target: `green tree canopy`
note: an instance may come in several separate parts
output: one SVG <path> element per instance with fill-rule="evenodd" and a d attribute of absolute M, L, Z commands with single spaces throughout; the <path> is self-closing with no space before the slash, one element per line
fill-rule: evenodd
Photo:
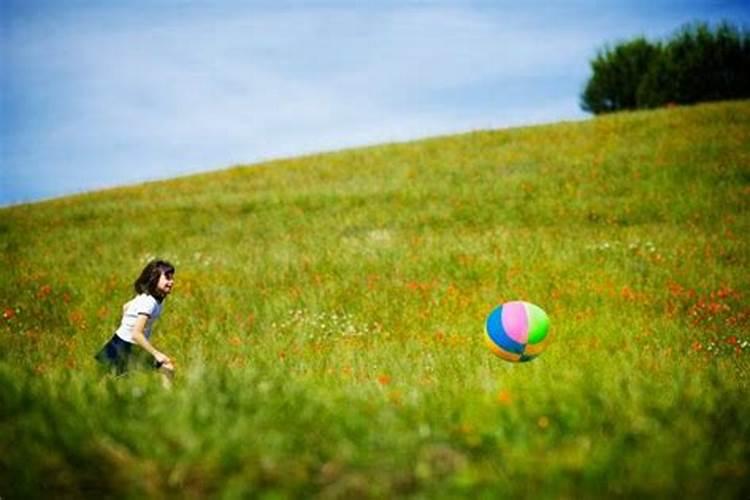
<path fill-rule="evenodd" d="M 612 48 L 607 47 L 599 53 L 591 63 L 593 74 L 586 87 L 582 97 L 582 106 L 584 110 L 592 112 L 596 114 L 636 108 L 638 89 L 643 76 L 649 69 L 659 50 L 643 38 L 638 38 L 632 41 L 620 44 Z"/>
<path fill-rule="evenodd" d="M 683 26 L 670 40 L 655 43 L 639 38 L 601 50 L 591 62 L 592 74 L 581 96 L 581 108 L 595 114 L 621 110 L 654 107 L 670 103 L 683 104 L 750 97 L 750 34 L 724 22 L 713 31 L 706 23 L 695 23 Z"/>

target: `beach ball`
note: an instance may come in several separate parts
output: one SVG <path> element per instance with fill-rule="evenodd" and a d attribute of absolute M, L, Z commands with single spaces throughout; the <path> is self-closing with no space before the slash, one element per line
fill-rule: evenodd
<path fill-rule="evenodd" d="M 486 320 L 486 340 L 489 347 L 495 354 L 505 360 L 512 362 L 524 362 L 529 361 L 541 354 L 545 347 L 549 329 L 549 319 L 546 313 L 538 306 L 524 301 L 513 301 L 502 304 L 491 311 Z"/>

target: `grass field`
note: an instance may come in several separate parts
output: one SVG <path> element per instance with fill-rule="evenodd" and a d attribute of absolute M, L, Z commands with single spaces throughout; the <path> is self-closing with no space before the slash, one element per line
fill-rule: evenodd
<path fill-rule="evenodd" d="M 0 209 L 0 495 L 3 499 L 103 495 L 111 497 L 534 498 L 646 497 L 749 498 L 750 486 L 750 101 L 612 115 L 575 123 L 472 133 L 312 156 Z M 167 392 L 152 373 L 134 372 L 121 379 L 101 374 L 92 356 L 112 333 L 139 270 L 155 255 L 177 265 L 176 285 L 154 334 L 154 344 L 177 360 L 175 387 Z M 495 357 L 484 344 L 484 319 L 494 306 L 516 298 L 540 305 L 550 316 L 552 339 L 543 355 L 530 363 L 512 364 Z"/>

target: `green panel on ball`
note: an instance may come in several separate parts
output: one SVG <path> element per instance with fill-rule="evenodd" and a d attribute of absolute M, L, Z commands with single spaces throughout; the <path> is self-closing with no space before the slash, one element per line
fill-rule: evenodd
<path fill-rule="evenodd" d="M 529 323 L 528 344 L 536 344 L 542 342 L 547 336 L 549 328 L 549 319 L 546 313 L 539 307 L 530 303 L 525 303 Z"/>

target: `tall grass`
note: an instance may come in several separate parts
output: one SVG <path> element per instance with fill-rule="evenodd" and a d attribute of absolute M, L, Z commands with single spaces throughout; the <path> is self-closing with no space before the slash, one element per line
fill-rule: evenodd
<path fill-rule="evenodd" d="M 0 213 L 0 309 L 0 497 L 100 495 L 123 497 L 160 496 L 482 497 L 509 496 L 553 497 L 666 496 L 738 498 L 747 495 L 750 470 L 750 309 L 747 298 L 750 291 L 750 102 L 737 102 L 607 116 L 585 122 L 483 132 L 318 155 L 2 209 Z M 177 265 L 176 288 L 155 331 L 154 344 L 177 360 L 178 374 L 172 391 L 163 390 L 154 374 L 138 372 L 117 379 L 99 372 L 92 355 L 112 333 L 139 269 L 156 255 Z M 516 365 L 495 358 L 483 344 L 484 318 L 495 305 L 517 298 L 538 304 L 550 314 L 553 338 L 546 352 L 533 362 Z"/>

